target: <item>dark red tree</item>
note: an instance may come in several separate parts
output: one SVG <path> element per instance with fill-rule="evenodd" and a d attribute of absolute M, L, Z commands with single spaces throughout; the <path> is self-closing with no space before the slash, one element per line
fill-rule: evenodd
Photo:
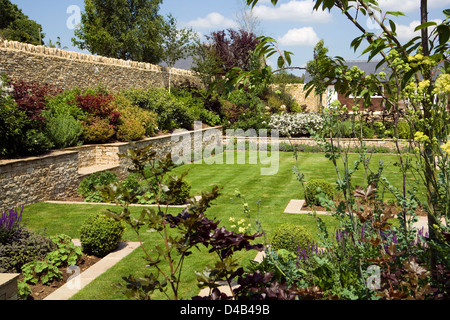
<path fill-rule="evenodd" d="M 210 42 L 206 45 L 209 50 L 214 50 L 214 52 L 218 58 L 221 71 L 223 68 L 223 75 L 236 66 L 248 71 L 251 66 L 251 61 L 252 53 L 259 42 L 254 34 L 241 30 L 227 29 L 229 30 L 224 30 L 213 32 L 205 38 Z"/>

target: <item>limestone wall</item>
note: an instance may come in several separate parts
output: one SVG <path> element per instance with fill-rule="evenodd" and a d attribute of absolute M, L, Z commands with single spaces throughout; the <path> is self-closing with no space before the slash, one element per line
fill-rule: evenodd
<path fill-rule="evenodd" d="M 125 158 L 121 158 L 117 155 L 123 153 L 135 146 L 142 147 L 152 144 L 160 156 L 172 151 L 174 144 L 179 143 L 181 135 L 191 143 L 192 150 L 201 149 L 211 144 L 209 137 L 212 132 L 221 132 L 221 127 L 202 129 L 164 136 L 149 138 L 133 143 L 115 143 L 99 145 L 89 145 L 64 149 L 43 156 L 9 160 L 0 160 L 0 212 L 16 207 L 51 200 L 64 200 L 71 197 L 77 196 L 77 190 L 81 179 L 95 172 L 107 170 L 117 173 L 119 177 L 124 178 L 128 173 L 130 162 Z"/>
<path fill-rule="evenodd" d="M 315 94 L 314 89 L 306 98 L 306 90 L 304 90 L 305 84 L 300 84 L 294 83 L 296 84 L 286 84 L 284 88 L 287 93 L 292 96 L 293 99 L 297 102 L 299 106 L 307 106 L 305 111 L 316 112 L 320 112 L 320 101 L 319 96 Z M 326 94 L 323 94 L 322 100 L 324 105 L 326 102 Z"/>
<path fill-rule="evenodd" d="M 62 151 L 41 157 L 34 157 L 18 160 L 4 160 L 0 161 L 0 210 L 2 211 L 19 206 L 35 203 L 47 199 L 55 199 L 62 198 L 76 193 L 78 174 L 78 153 L 73 151 Z"/>
<path fill-rule="evenodd" d="M 130 87 L 145 88 L 149 86 L 162 87 L 168 87 L 169 68 L 146 63 L 116 59 L 45 47 L 5 40 L 0 42 L 0 74 L 6 74 L 13 79 L 52 84 L 63 89 L 70 89 L 76 86 L 83 89 L 90 87 L 95 87 L 101 84 L 111 90 L 117 90 Z M 191 71 L 171 68 L 171 83 L 177 85 L 200 86 L 200 81 Z"/>

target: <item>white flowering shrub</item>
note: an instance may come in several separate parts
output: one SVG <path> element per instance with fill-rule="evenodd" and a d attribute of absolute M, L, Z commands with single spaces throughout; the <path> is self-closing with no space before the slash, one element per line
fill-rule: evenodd
<path fill-rule="evenodd" d="M 284 113 L 280 114 L 276 114 L 272 115 L 269 125 L 272 130 L 279 130 L 279 134 L 282 136 L 289 136 L 295 137 L 309 135 L 310 130 L 319 131 L 323 128 L 323 124 L 324 120 L 319 114 L 315 113 Z"/>

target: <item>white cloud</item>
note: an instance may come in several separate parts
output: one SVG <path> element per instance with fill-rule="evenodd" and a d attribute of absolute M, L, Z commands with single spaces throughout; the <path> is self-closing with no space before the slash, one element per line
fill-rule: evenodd
<path fill-rule="evenodd" d="M 378 1 L 380 8 L 384 11 L 393 11 L 410 12 L 415 10 L 419 10 L 420 6 L 420 0 L 380 0 Z M 443 7 L 450 4 L 450 0 L 428 0 L 428 9 Z"/>
<path fill-rule="evenodd" d="M 420 36 L 420 31 L 414 32 L 415 28 L 420 25 L 420 21 L 416 20 L 414 20 L 408 25 L 401 25 L 397 24 L 396 26 L 396 30 L 397 36 L 400 40 L 405 41 L 412 39 L 413 37 Z M 433 20 L 431 20 L 439 24 L 440 22 L 441 24 L 442 20 L 437 19 Z"/>
<path fill-rule="evenodd" d="M 272 5 L 259 5 L 254 7 L 253 12 L 259 19 L 264 20 L 287 20 L 299 22 L 319 22 L 323 23 L 328 22 L 332 19 L 332 15 L 327 11 L 318 10 L 313 12 L 314 2 L 311 0 L 307 0 L 299 1 L 293 0 L 286 3 L 282 4 L 274 8 Z"/>
<path fill-rule="evenodd" d="M 285 35 L 278 39 L 278 42 L 283 45 L 290 46 L 315 46 L 319 40 L 320 40 L 312 27 L 304 27 L 300 28 L 290 29 Z"/>
<path fill-rule="evenodd" d="M 238 24 L 234 21 L 225 17 L 219 13 L 215 12 L 213 12 L 209 14 L 204 18 L 199 18 L 195 20 L 192 20 L 186 24 L 194 28 L 206 29 L 217 28 L 225 29 L 228 28 L 236 28 Z"/>

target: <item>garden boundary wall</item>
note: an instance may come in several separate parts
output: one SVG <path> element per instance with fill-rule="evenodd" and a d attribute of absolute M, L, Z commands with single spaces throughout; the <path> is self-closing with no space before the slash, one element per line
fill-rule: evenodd
<path fill-rule="evenodd" d="M 304 88 L 306 84 L 298 83 L 290 83 L 292 84 L 276 85 L 271 86 L 275 89 L 282 87 L 288 95 L 289 94 L 300 107 L 305 107 L 305 111 L 314 112 L 320 112 L 320 102 L 319 95 L 315 94 L 314 89 L 306 98 L 306 91 Z M 325 104 L 327 100 L 327 94 L 322 94 L 323 104 Z"/>
<path fill-rule="evenodd" d="M 171 74 L 171 84 L 176 86 L 201 87 L 201 82 L 192 71 L 165 67 L 148 63 L 123 60 L 69 51 L 57 48 L 51 48 L 43 46 L 39 46 L 13 41 L 0 41 L 0 74 L 5 74 L 14 80 L 23 80 L 28 82 L 47 83 L 66 90 L 76 87 L 84 89 L 101 85 L 111 90 L 119 90 L 132 87 L 144 89 L 150 87 L 168 87 L 169 81 L 169 69 Z"/>
<path fill-rule="evenodd" d="M 190 143 L 191 150 L 202 150 L 207 146 L 223 143 L 217 138 L 217 132 L 222 132 L 220 127 L 215 127 L 182 132 L 144 139 L 139 141 L 127 143 L 116 143 L 97 145 L 88 145 L 58 150 L 42 156 L 8 160 L 0 160 L 0 212 L 10 209 L 44 201 L 57 200 L 64 200 L 77 196 L 77 189 L 81 180 L 93 173 L 107 170 L 115 173 L 121 178 L 126 177 L 131 163 L 127 158 L 119 157 L 119 154 L 124 154 L 129 149 L 135 147 L 144 147 L 152 144 L 158 155 L 162 156 L 172 151 L 174 145 L 186 141 Z"/>

